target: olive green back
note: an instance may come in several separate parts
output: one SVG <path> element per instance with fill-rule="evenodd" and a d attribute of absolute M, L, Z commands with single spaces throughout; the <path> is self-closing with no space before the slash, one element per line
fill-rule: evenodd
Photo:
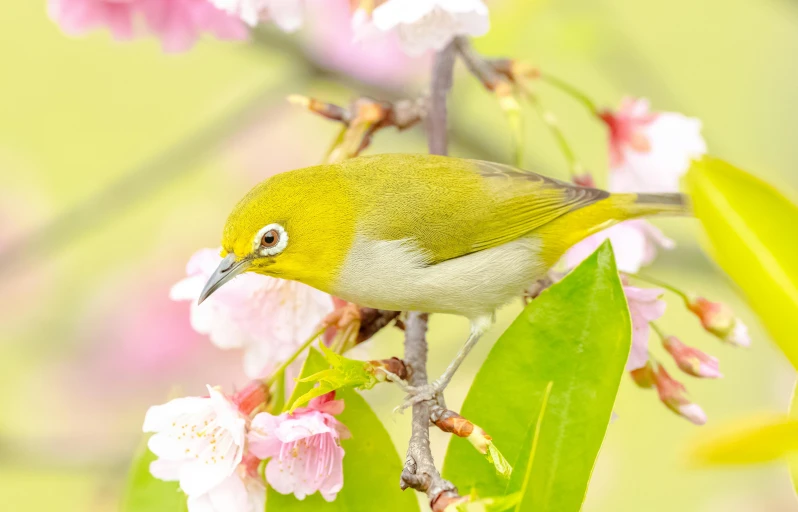
<path fill-rule="evenodd" d="M 378 240 L 393 240 L 410 239 L 429 254 L 431 264 L 510 242 L 569 212 L 608 197 L 607 192 L 578 187 L 502 164 L 431 155 L 389 154 L 357 158 L 336 165 L 345 183 L 351 183 L 356 188 L 350 192 L 357 214 L 357 233 Z"/>

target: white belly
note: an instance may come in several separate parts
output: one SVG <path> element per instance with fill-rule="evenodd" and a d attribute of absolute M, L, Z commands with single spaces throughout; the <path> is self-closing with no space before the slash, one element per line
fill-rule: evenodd
<path fill-rule="evenodd" d="M 537 239 L 530 237 L 433 265 L 426 265 L 427 257 L 412 241 L 380 241 L 356 240 L 331 293 L 362 306 L 391 310 L 451 313 L 473 318 L 492 314 L 500 306 L 521 295 L 525 288 L 543 275 L 546 270 L 539 257 L 540 248 Z"/>

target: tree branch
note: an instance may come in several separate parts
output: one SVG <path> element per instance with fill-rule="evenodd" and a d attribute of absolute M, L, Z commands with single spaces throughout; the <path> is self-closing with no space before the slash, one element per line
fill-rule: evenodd
<path fill-rule="evenodd" d="M 435 55 L 433 66 L 433 73 L 431 85 L 430 102 L 427 118 L 427 132 L 428 146 L 430 154 L 444 155 L 448 154 L 448 133 L 447 98 L 453 82 L 453 71 L 455 55 L 454 41 Z"/>
<path fill-rule="evenodd" d="M 400 486 L 403 490 L 409 487 L 427 494 L 430 501 L 430 506 L 434 512 L 442 511 L 452 502 L 461 500 L 456 488 L 452 483 L 442 478 L 435 465 L 430 446 L 429 433 L 432 402 L 423 401 L 412 405 L 412 432 L 408 447 L 405 463 L 400 480 Z M 424 386 L 428 382 L 426 369 L 427 355 L 426 335 L 428 315 L 424 313 L 409 312 L 405 332 L 405 362 L 410 370 L 409 384 L 414 387 Z"/>
<path fill-rule="evenodd" d="M 403 471 L 400 480 L 400 488 L 405 489 L 410 487 L 427 494 L 433 512 L 442 512 L 449 505 L 463 500 L 452 483 L 442 478 L 435 465 L 430 446 L 429 434 L 431 411 L 431 406 L 438 405 L 437 400 L 415 402 L 412 408 L 412 430 Z M 430 104 L 427 114 L 427 134 L 429 150 L 432 154 L 446 155 L 448 146 L 447 121 L 447 97 L 452 84 L 455 47 L 453 42 L 435 56 L 433 70 Z M 426 337 L 428 314 L 409 311 L 405 328 L 405 362 L 410 369 L 409 384 L 416 389 L 421 388 L 428 384 L 426 365 L 427 361 L 427 344 Z"/>

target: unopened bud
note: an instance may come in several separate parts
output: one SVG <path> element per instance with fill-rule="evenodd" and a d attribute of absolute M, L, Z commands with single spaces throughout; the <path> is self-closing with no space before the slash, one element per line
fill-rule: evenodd
<path fill-rule="evenodd" d="M 402 380 L 406 380 L 409 376 L 408 369 L 404 361 L 396 357 L 389 358 L 391 359 L 375 360 L 369 361 L 373 373 L 380 382 L 386 380 L 386 372 L 395 375 Z"/>
<path fill-rule="evenodd" d="M 492 438 L 481 428 L 453 411 L 438 406 L 431 409 L 430 420 L 441 430 L 466 439 L 473 445 L 478 452 L 484 455 L 492 463 L 499 474 L 507 478 L 512 474 L 512 467 L 492 442 Z"/>
<path fill-rule="evenodd" d="M 254 380 L 233 395 L 232 400 L 243 414 L 249 415 L 254 411 L 264 409 L 269 399 L 269 387 L 262 381 L 258 380 Z"/>
<path fill-rule="evenodd" d="M 654 387 L 655 385 L 656 378 L 653 367 L 650 361 L 647 361 L 645 366 L 636 369 L 629 372 L 635 384 L 642 388 L 646 389 Z"/>
<path fill-rule="evenodd" d="M 433 512 L 456 512 L 460 510 L 460 506 L 468 502 L 469 498 L 460 496 L 454 491 L 445 491 L 440 494 L 430 503 L 430 507 Z"/>
<path fill-rule="evenodd" d="M 697 425 L 702 425 L 706 423 L 707 419 L 706 415 L 700 406 L 690 401 L 686 396 L 686 391 L 684 386 L 669 375 L 662 365 L 658 365 L 655 375 L 656 379 L 655 385 L 660 399 L 667 407 L 677 414 Z"/>
<path fill-rule="evenodd" d="M 739 319 L 735 317 L 733 311 L 725 303 L 713 302 L 701 297 L 694 297 L 690 296 L 685 299 L 685 303 L 688 309 L 696 315 L 705 329 L 722 340 L 733 345 L 740 346 L 749 346 L 750 344 L 747 328 Z"/>
<path fill-rule="evenodd" d="M 295 94 L 287 96 L 287 101 L 291 104 L 305 108 L 310 111 L 332 120 L 348 123 L 351 116 L 347 110 L 335 104 L 327 103 L 306 96 Z"/>
<path fill-rule="evenodd" d="M 510 70 L 512 75 L 519 78 L 522 77 L 528 79 L 536 79 L 540 77 L 540 71 L 538 67 L 527 61 L 516 60 L 510 62 Z"/>
<path fill-rule="evenodd" d="M 718 359 L 707 354 L 695 348 L 683 344 L 679 339 L 674 336 L 668 336 L 663 339 L 663 346 L 671 355 L 678 366 L 683 372 L 697 377 L 708 378 L 720 378 L 723 376 L 719 370 L 719 364 Z"/>

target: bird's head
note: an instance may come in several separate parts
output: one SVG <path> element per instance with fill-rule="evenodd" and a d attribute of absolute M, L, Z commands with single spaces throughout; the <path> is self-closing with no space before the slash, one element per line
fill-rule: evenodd
<path fill-rule="evenodd" d="M 327 289 L 344 260 L 354 237 L 354 216 L 339 186 L 326 180 L 322 169 L 315 169 L 317 176 L 313 176 L 314 167 L 277 175 L 259 184 L 238 203 L 229 216 L 224 227 L 222 243 L 222 262 L 208 281 L 199 298 L 200 303 L 221 286 L 236 276 L 248 272 L 304 282 L 323 290 Z"/>

